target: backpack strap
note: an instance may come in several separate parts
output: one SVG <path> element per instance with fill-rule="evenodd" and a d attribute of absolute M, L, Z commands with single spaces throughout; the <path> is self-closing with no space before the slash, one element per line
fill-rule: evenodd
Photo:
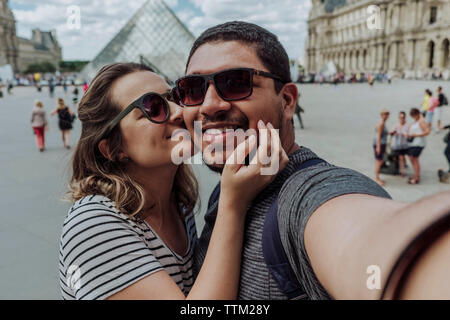
<path fill-rule="evenodd" d="M 287 296 L 290 300 L 299 299 L 306 297 L 305 291 L 299 282 L 289 262 L 282 243 L 278 226 L 278 195 L 269 209 L 265 219 L 262 237 L 262 248 L 264 259 L 269 270 L 276 282 L 281 292 Z M 208 202 L 208 206 L 214 213 L 217 209 L 217 204 L 220 194 L 220 182 L 212 192 Z M 312 166 L 325 162 L 323 159 L 313 158 L 302 163 L 294 168 L 294 173 Z"/>
<path fill-rule="evenodd" d="M 303 287 L 299 282 L 290 264 L 282 243 L 279 230 L 278 221 L 278 196 L 272 204 L 266 216 L 263 229 L 262 240 L 262 248 L 264 259 L 269 270 L 276 282 L 281 292 L 287 296 L 290 300 L 299 299 L 306 297 L 305 291 Z M 316 158 L 305 161 L 295 168 L 295 172 L 325 162 L 324 160 Z"/>

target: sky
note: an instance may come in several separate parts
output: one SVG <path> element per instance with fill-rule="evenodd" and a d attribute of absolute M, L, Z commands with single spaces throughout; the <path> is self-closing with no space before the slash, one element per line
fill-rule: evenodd
<path fill-rule="evenodd" d="M 63 60 L 92 60 L 137 11 L 147 0 L 38 0 L 10 0 L 9 5 L 13 12 L 17 21 L 16 26 L 17 36 L 31 38 L 31 29 L 38 28 L 45 30 L 56 30 L 58 40 L 63 49 Z M 231 20 L 242 20 L 260 25 L 277 35 L 291 59 L 298 59 L 303 60 L 307 29 L 306 22 L 311 5 L 311 0 L 164 0 L 167 4 L 192 33 L 196 36 L 209 27 Z M 78 6 L 80 10 L 80 29 L 69 28 L 67 23 L 70 18 L 68 10 L 72 6 Z"/>

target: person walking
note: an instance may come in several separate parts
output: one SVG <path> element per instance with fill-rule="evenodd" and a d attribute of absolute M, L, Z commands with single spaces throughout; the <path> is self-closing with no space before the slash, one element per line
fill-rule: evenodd
<path fill-rule="evenodd" d="M 48 125 L 46 117 L 46 113 L 44 109 L 41 101 L 37 100 L 32 110 L 31 121 L 31 126 L 33 130 L 36 137 L 36 145 L 40 152 L 43 152 L 45 149 L 45 131 L 48 130 Z"/>
<path fill-rule="evenodd" d="M 410 111 L 410 116 L 414 119 L 414 123 L 410 125 L 408 132 L 408 155 L 414 171 L 414 175 L 408 181 L 409 184 L 416 184 L 420 183 L 420 166 L 419 157 L 423 150 L 426 144 L 425 137 L 431 132 L 429 125 L 425 121 L 419 110 L 413 107 Z"/>
<path fill-rule="evenodd" d="M 385 181 L 379 178 L 380 171 L 383 164 L 383 158 L 386 151 L 386 147 L 388 138 L 388 131 L 386 127 L 386 122 L 388 119 L 390 114 L 389 110 L 383 108 L 380 112 L 381 120 L 377 125 L 375 131 L 375 135 L 373 145 L 375 156 L 375 178 L 376 182 L 382 186 L 385 186 Z"/>
<path fill-rule="evenodd" d="M 73 93 L 72 91 L 73 97 L 72 101 L 74 106 L 76 106 L 78 103 L 78 97 L 79 91 L 77 86 L 75 84 L 74 88 Z"/>
<path fill-rule="evenodd" d="M 12 81 L 8 81 L 7 84 L 7 89 L 8 95 L 12 95 L 13 84 Z"/>
<path fill-rule="evenodd" d="M 400 176 L 404 177 L 405 175 L 406 160 L 405 156 L 407 153 L 408 147 L 408 143 L 407 141 L 409 125 L 406 122 L 406 114 L 403 110 L 399 114 L 398 119 L 399 121 L 394 128 L 390 133 L 393 137 L 393 141 L 391 147 L 392 151 L 398 156 Z"/>
<path fill-rule="evenodd" d="M 304 129 L 303 121 L 302 120 L 301 113 L 304 113 L 304 109 L 300 106 L 299 102 L 301 94 L 300 95 L 300 90 L 298 94 L 298 99 L 295 108 L 295 114 L 296 114 L 300 124 L 301 129 Z"/>
<path fill-rule="evenodd" d="M 50 98 L 53 98 L 54 94 L 55 87 L 52 78 L 49 82 L 49 94 Z"/>
<path fill-rule="evenodd" d="M 441 169 L 438 170 L 438 175 L 440 182 L 450 184 L 450 124 L 442 128 L 443 130 L 447 129 L 449 130 L 445 136 L 444 139 L 444 143 L 446 143 L 446 149 L 444 150 L 444 154 L 447 159 L 449 168 L 447 173 Z"/>
<path fill-rule="evenodd" d="M 75 117 L 74 113 L 70 109 L 70 108 L 66 106 L 63 99 L 59 97 L 58 101 L 58 105 L 56 109 L 51 112 L 51 116 L 58 114 L 59 123 L 59 127 L 62 133 L 62 138 L 63 144 L 65 148 L 70 149 L 70 131 L 72 128 L 72 123 Z"/>
<path fill-rule="evenodd" d="M 439 102 L 436 108 L 435 109 L 435 115 L 437 123 L 437 125 L 436 132 L 437 132 L 444 129 L 445 128 L 441 127 L 441 123 L 442 107 L 448 105 L 448 101 L 447 98 L 442 91 L 442 87 L 440 85 L 437 89 L 438 99 Z"/>
<path fill-rule="evenodd" d="M 431 130 L 432 126 L 432 122 L 434 114 L 434 112 L 439 102 L 437 98 L 433 96 L 432 90 L 426 89 L 425 92 L 426 93 L 423 104 L 424 115 L 425 117 L 425 121 Z"/>

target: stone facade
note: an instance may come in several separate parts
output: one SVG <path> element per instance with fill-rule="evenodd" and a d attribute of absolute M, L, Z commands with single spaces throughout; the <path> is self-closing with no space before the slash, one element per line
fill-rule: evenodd
<path fill-rule="evenodd" d="M 17 37 L 16 32 L 16 22 L 13 13 L 8 7 L 8 0 L 0 0 L 0 66 L 7 64 L 11 65 L 15 72 L 22 72 L 26 70 L 29 64 L 43 62 L 47 61 L 53 63 L 58 69 L 58 65 L 62 58 L 62 51 L 56 37 L 56 30 L 45 32 L 38 29 L 32 30 L 32 39 L 26 39 L 21 37 Z"/>
<path fill-rule="evenodd" d="M 408 78 L 422 78 L 441 73 L 444 78 L 450 78 L 450 56 L 449 51 L 450 29 L 450 0 L 312 0 L 312 7 L 308 21 L 308 39 L 305 59 L 307 71 L 315 73 L 319 72 L 329 61 L 333 61 L 339 69 L 347 73 L 356 72 L 389 72 L 403 75 Z"/>
<path fill-rule="evenodd" d="M 0 66 L 10 64 L 15 70 L 17 66 L 18 56 L 18 41 L 16 35 L 15 19 L 13 14 L 7 5 L 7 0 L 0 0 Z"/>

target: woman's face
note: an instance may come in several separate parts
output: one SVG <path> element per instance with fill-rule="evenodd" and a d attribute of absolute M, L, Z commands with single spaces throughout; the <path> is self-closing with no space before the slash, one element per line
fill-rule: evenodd
<path fill-rule="evenodd" d="M 168 121 L 161 124 L 157 124 L 150 121 L 145 117 L 140 109 L 136 108 L 120 121 L 120 127 L 122 138 L 122 149 L 123 155 L 131 159 L 131 165 L 144 169 L 162 167 L 173 164 L 171 156 L 172 150 L 180 142 L 171 140 L 172 135 L 176 130 L 185 128 L 182 116 L 182 108 L 173 102 L 168 101 L 170 112 L 170 116 Z M 159 76 L 149 71 L 139 71 L 127 75 L 119 79 L 113 84 L 111 92 L 112 100 L 123 110 L 138 98 L 147 93 L 154 92 L 161 94 L 168 92 L 170 88 L 166 82 Z M 181 146 L 185 149 L 191 151 L 191 141 L 183 138 Z"/>

